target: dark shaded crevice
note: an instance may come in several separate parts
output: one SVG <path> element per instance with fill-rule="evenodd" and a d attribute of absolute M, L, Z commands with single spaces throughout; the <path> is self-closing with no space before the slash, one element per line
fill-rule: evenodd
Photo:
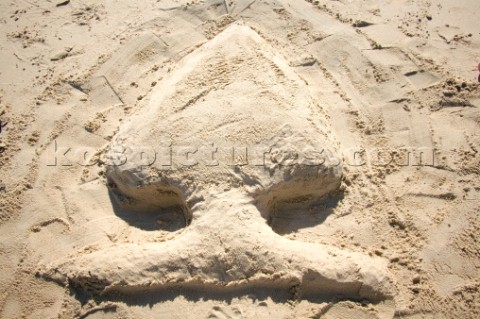
<path fill-rule="evenodd" d="M 186 227 L 190 225 L 192 218 L 191 212 L 180 191 L 171 186 L 161 185 L 148 185 L 132 188 L 125 185 L 121 185 L 109 177 L 108 182 L 109 195 L 114 212 L 118 217 L 124 220 L 131 226 L 147 231 L 153 231 L 160 230 L 174 232 Z"/>
<path fill-rule="evenodd" d="M 334 213 L 337 206 L 343 200 L 344 196 L 343 192 L 337 191 L 339 192 L 332 193 L 322 198 L 316 199 L 311 197 L 297 198 L 291 201 L 276 203 L 269 212 L 267 221 L 271 228 L 279 235 L 285 235 L 296 232 L 302 229 L 316 226 L 324 223 L 327 218 Z"/>
<path fill-rule="evenodd" d="M 388 296 L 374 296 L 369 300 L 360 294 L 362 289 L 362 283 L 342 283 L 334 282 L 324 285 L 309 283 L 307 279 L 302 282 L 290 279 L 273 279 L 269 281 L 259 281 L 247 282 L 233 286 L 219 285 L 200 282 L 178 283 L 140 287 L 124 286 L 126 287 L 117 286 L 113 289 L 103 287 L 100 294 L 97 285 L 109 285 L 103 282 L 96 285 L 88 284 L 78 281 L 70 281 L 70 294 L 81 302 L 86 303 L 90 300 L 94 300 L 98 303 L 109 301 L 125 303 L 130 306 L 152 306 L 159 303 L 175 300 L 178 296 L 182 296 L 189 301 L 196 302 L 208 300 L 223 301 L 229 303 L 233 300 L 247 296 L 254 300 L 260 301 L 271 300 L 277 303 L 283 303 L 304 300 L 314 303 L 334 303 L 344 301 L 349 301 L 376 304 L 388 299 Z M 93 292 L 90 288 L 98 289 Z"/>

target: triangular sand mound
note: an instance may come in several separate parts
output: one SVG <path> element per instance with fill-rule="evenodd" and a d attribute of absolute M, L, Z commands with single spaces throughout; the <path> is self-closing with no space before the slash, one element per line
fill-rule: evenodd
<path fill-rule="evenodd" d="M 209 189 L 226 189 L 245 187 L 248 192 L 281 201 L 299 197 L 320 198 L 339 186 L 341 174 L 340 160 L 332 155 L 333 137 L 327 135 L 327 122 L 321 106 L 312 99 L 305 83 L 270 45 L 248 26 L 234 24 L 182 61 L 166 81 L 152 92 L 149 106 L 130 117 L 122 126 L 113 141 L 108 155 L 112 165 L 107 171 L 108 177 L 130 201 L 136 199 L 143 204 L 149 202 L 161 205 L 162 196 L 140 195 L 141 187 L 176 192 L 185 202 Z M 170 199 L 167 195 L 165 205 L 170 205 Z"/>
<path fill-rule="evenodd" d="M 310 95 L 305 83 L 269 45 L 250 27 L 234 24 L 208 43 L 184 59 L 165 82 L 154 90 L 147 107 L 126 120 L 113 140 L 107 155 L 110 166 L 107 170 L 109 186 L 120 209 L 130 209 L 135 214 L 154 212 L 166 207 L 180 207 L 189 226 L 180 237 L 161 243 L 137 245 L 127 244 L 64 261 L 46 270 L 44 276 L 63 282 L 70 281 L 92 294 L 118 292 L 134 294 L 148 287 L 196 286 L 200 284 L 207 290 L 236 289 L 240 287 L 278 287 L 291 290 L 295 295 L 307 298 L 338 297 L 381 301 L 391 297 L 391 289 L 385 264 L 382 260 L 328 246 L 291 241 L 276 234 L 266 223 L 280 206 L 297 207 L 317 201 L 338 189 L 342 175 L 340 161 L 331 152 L 334 137 L 326 135 L 328 127 L 321 107 Z"/>

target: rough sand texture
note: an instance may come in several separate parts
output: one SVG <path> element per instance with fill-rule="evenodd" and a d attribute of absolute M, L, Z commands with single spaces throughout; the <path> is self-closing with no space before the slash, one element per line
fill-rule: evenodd
<path fill-rule="evenodd" d="M 478 318 L 480 314 L 479 174 L 480 94 L 477 65 L 480 61 L 479 1 L 357 1 L 169 1 L 135 3 L 112 1 L 53 2 L 27 1 L 1 3 L 0 132 L 0 318 Z"/>

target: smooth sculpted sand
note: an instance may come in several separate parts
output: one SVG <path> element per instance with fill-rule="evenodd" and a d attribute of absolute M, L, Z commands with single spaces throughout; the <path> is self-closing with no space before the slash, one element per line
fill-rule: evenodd
<path fill-rule="evenodd" d="M 379 318 L 479 318 L 479 180 L 480 102 L 477 65 L 480 61 L 480 38 L 476 13 L 480 12 L 478 1 L 336 1 L 167 1 L 134 3 L 127 1 L 6 2 L 1 4 L 0 131 L 0 318 Z"/>

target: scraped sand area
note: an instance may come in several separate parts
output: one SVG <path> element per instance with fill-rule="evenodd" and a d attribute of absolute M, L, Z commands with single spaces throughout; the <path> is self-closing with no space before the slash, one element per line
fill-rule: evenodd
<path fill-rule="evenodd" d="M 8 0 L 0 3 L 0 318 L 281 318 L 376 319 L 393 318 L 480 318 L 480 83 L 480 2 L 476 0 L 299 1 L 209 0 L 114 1 Z"/>

